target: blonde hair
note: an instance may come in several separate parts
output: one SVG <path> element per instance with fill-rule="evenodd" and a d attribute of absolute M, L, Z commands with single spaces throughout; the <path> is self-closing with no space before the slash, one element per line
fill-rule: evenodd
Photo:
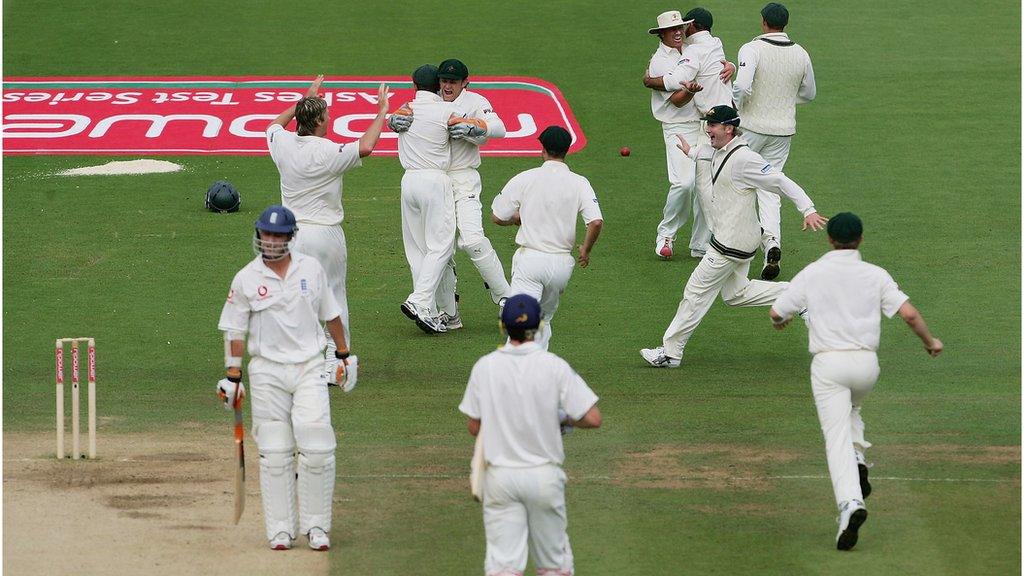
<path fill-rule="evenodd" d="M 297 133 L 300 135 L 309 135 L 314 133 L 317 126 L 324 120 L 327 108 L 327 103 L 323 98 L 315 97 L 304 97 L 296 103 L 295 110 L 295 116 L 297 123 Z"/>

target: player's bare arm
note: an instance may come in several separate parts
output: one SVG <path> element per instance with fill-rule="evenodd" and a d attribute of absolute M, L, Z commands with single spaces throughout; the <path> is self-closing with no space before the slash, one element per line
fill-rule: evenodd
<path fill-rule="evenodd" d="M 671 103 L 677 107 L 681 107 L 690 102 L 695 94 L 704 89 L 701 85 L 695 81 L 690 81 L 684 83 L 681 89 L 673 92 L 669 99 Z"/>
<path fill-rule="evenodd" d="M 603 225 L 603 220 L 597 218 L 586 225 L 586 235 L 583 244 L 579 246 L 579 251 L 578 262 L 581 268 L 586 268 L 589 264 L 590 256 L 590 252 L 593 246 L 596 242 L 601 232 Z"/>
<path fill-rule="evenodd" d="M 389 100 L 388 92 L 390 88 L 384 82 L 379 85 L 377 97 L 378 107 L 377 115 L 359 141 L 359 156 L 362 158 L 370 155 L 374 149 L 378 141 L 385 122 L 388 108 Z"/>
<path fill-rule="evenodd" d="M 479 434 L 481 423 L 481 419 L 468 418 L 467 423 L 467 427 L 470 434 L 475 437 Z"/>
<path fill-rule="evenodd" d="M 920 312 L 908 300 L 902 304 L 898 311 L 899 315 L 922 341 L 924 343 L 926 352 L 932 357 L 936 357 L 943 351 L 944 347 L 943 343 L 938 339 L 932 336 Z"/>
<path fill-rule="evenodd" d="M 600 411 L 596 405 L 594 405 L 578 420 L 569 420 L 569 425 L 580 428 L 599 428 L 602 424 L 603 419 Z"/>
<path fill-rule="evenodd" d="M 656 90 L 661 91 L 667 91 L 665 87 L 663 77 L 652 77 L 645 71 L 643 79 L 643 83 L 645 87 Z"/>
<path fill-rule="evenodd" d="M 496 215 L 492 213 L 492 222 L 500 226 L 517 226 L 521 225 L 521 219 L 518 210 L 508 219 L 501 219 Z"/>
<path fill-rule="evenodd" d="M 293 105 L 280 113 L 277 118 L 272 121 L 271 125 L 276 124 L 285 127 L 294 119 L 295 113 L 295 106 Z M 318 95 L 321 86 L 324 79 L 324 75 L 320 73 L 314 80 L 306 92 L 305 97 L 314 97 Z"/>

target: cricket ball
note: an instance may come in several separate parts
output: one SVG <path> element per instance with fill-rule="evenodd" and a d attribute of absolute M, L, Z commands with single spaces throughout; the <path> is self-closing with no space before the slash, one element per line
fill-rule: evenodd
<path fill-rule="evenodd" d="M 630 155 L 631 151 L 629 147 L 622 147 L 619 152 L 621 156 L 626 157 Z"/>

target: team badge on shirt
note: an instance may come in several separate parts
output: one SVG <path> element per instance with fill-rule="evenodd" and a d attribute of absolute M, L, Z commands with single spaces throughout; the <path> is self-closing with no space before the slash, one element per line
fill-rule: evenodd
<path fill-rule="evenodd" d="M 301 294 L 304 298 L 309 296 L 308 295 L 308 284 L 306 279 L 301 279 L 300 282 L 300 288 Z"/>
<path fill-rule="evenodd" d="M 765 166 L 760 169 L 761 174 L 768 174 L 772 169 L 772 165 L 768 162 Z"/>
<path fill-rule="evenodd" d="M 267 286 L 263 285 L 262 285 L 257 288 L 257 293 L 260 298 L 265 298 L 267 295 L 269 290 L 268 290 Z"/>

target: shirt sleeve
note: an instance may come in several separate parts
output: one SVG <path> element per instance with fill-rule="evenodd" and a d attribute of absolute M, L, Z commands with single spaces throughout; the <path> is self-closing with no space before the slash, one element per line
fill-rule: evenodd
<path fill-rule="evenodd" d="M 888 273 L 885 273 L 882 284 L 881 295 L 881 311 L 885 314 L 887 318 L 892 318 L 904 303 L 909 300 L 909 297 L 899 289 L 898 285 Z"/>
<path fill-rule="evenodd" d="M 521 188 L 519 184 L 519 178 L 518 176 L 511 179 L 502 190 L 492 201 L 492 211 L 493 215 L 502 220 L 507 220 L 513 217 L 521 204 Z"/>
<path fill-rule="evenodd" d="M 273 159 L 281 138 L 277 135 L 282 131 L 286 129 L 278 123 L 272 123 L 267 129 L 266 133 L 268 149 Z"/>
<path fill-rule="evenodd" d="M 752 94 L 752 85 L 754 76 L 758 62 L 758 54 L 749 43 L 743 45 L 738 52 L 737 72 L 733 84 L 733 99 L 738 109 L 742 109 L 744 101 Z"/>
<path fill-rule="evenodd" d="M 700 62 L 696 51 L 690 48 L 683 50 L 679 63 L 666 74 L 662 77 L 665 89 L 671 91 L 679 90 L 685 82 L 693 81 L 697 77 Z"/>
<path fill-rule="evenodd" d="M 327 165 L 330 172 L 334 174 L 341 174 L 355 167 L 361 166 L 361 159 L 359 155 L 359 147 L 358 142 L 354 142 L 346 144 L 338 144 L 327 140 L 324 144 L 324 151 L 327 156 Z"/>
<path fill-rule="evenodd" d="M 481 361 L 478 361 L 471 372 L 470 378 L 462 400 L 459 406 L 459 410 L 468 417 L 479 420 L 481 417 L 480 403 L 478 391 L 480 383 Z"/>
<path fill-rule="evenodd" d="M 487 126 L 485 137 L 467 137 L 465 139 L 479 146 L 485 144 L 490 138 L 503 138 L 506 134 L 506 128 L 503 122 L 494 111 L 489 101 L 482 96 L 478 95 L 479 103 L 477 108 L 474 113 L 473 117 L 484 120 Z"/>
<path fill-rule="evenodd" d="M 804 217 L 816 211 L 813 203 L 802 188 L 759 155 L 752 155 L 744 162 L 739 162 L 734 165 L 732 175 L 734 181 L 747 187 L 766 191 L 791 199 Z"/>
<path fill-rule="evenodd" d="M 806 285 L 807 274 L 802 270 L 791 281 L 786 289 L 776 300 L 770 308 L 779 315 L 787 319 L 792 317 L 807 308 Z"/>
<path fill-rule="evenodd" d="M 579 211 L 585 224 L 588 224 L 595 220 L 603 220 L 602 212 L 595 192 L 589 182 L 586 178 L 582 178 L 582 185 L 580 193 L 580 204 Z"/>
<path fill-rule="evenodd" d="M 218 330 L 244 333 L 248 331 L 251 308 L 247 297 L 244 291 L 240 272 L 234 278 L 220 317 L 218 325 Z"/>
<path fill-rule="evenodd" d="M 574 420 L 579 420 L 598 402 L 599 398 L 588 386 L 585 382 L 568 364 L 563 362 L 561 382 L 560 407 Z"/>
<path fill-rule="evenodd" d="M 806 103 L 814 100 L 816 96 L 816 86 L 812 64 L 810 58 L 805 54 L 806 62 L 804 75 L 797 94 L 797 103 Z"/>

